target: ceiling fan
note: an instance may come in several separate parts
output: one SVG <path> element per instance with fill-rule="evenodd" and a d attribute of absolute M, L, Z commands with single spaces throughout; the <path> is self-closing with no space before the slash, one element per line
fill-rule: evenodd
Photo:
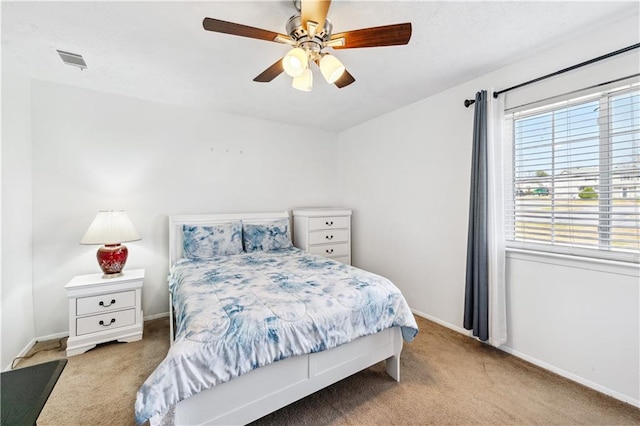
<path fill-rule="evenodd" d="M 287 35 L 258 28 L 211 18 L 204 18 L 203 25 L 205 30 L 286 44 L 293 47 L 287 54 L 254 78 L 255 82 L 270 82 L 283 72 L 293 77 L 292 86 L 298 90 L 307 91 L 312 90 L 313 80 L 311 65 L 316 63 L 327 82 L 341 88 L 353 83 L 355 79 L 336 57 L 324 51 L 325 48 L 341 49 L 401 45 L 407 44 L 411 38 L 412 30 L 411 23 L 404 23 L 359 29 L 333 34 L 332 25 L 327 16 L 331 0 L 293 0 L 294 6 L 299 13 L 292 16 L 286 23 Z"/>

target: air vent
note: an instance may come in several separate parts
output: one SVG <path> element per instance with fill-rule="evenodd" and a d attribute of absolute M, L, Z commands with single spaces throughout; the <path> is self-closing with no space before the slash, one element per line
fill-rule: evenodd
<path fill-rule="evenodd" d="M 87 68 L 87 65 L 84 59 L 81 55 L 67 52 L 59 50 L 57 51 L 62 60 L 65 64 L 73 66 L 78 67 L 82 70 Z"/>

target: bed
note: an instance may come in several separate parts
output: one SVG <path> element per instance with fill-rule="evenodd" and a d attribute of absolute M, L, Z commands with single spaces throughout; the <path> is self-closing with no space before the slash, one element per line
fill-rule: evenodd
<path fill-rule="evenodd" d="M 395 380 L 400 381 L 400 356 L 403 340 L 410 341 L 418 332 L 415 320 L 399 290 L 383 277 L 291 247 L 290 218 L 288 212 L 264 213 L 171 216 L 169 221 L 170 301 L 171 346 L 166 357 L 138 391 L 135 408 L 137 423 L 191 425 L 200 424 L 246 424 L 381 361 L 386 361 L 386 371 Z M 242 238 L 241 251 L 236 242 Z"/>

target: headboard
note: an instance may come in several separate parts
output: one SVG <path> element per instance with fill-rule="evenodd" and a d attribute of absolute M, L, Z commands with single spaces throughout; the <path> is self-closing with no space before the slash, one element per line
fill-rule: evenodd
<path fill-rule="evenodd" d="M 178 260 L 183 257 L 183 225 L 198 225 L 205 226 L 240 220 L 246 223 L 261 223 L 278 220 L 286 218 L 290 221 L 290 216 L 288 211 L 282 212 L 254 213 L 207 214 L 195 215 L 177 215 L 169 217 L 169 268 Z M 291 229 L 291 223 L 289 223 L 289 229 Z"/>

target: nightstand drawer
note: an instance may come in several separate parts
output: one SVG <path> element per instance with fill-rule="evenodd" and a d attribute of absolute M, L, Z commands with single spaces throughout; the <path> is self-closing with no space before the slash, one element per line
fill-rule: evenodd
<path fill-rule="evenodd" d="M 347 242 L 349 239 L 349 231 L 346 229 L 337 229 L 333 230 L 315 231 L 309 233 L 309 244 L 314 245 L 319 244 L 323 244 L 341 242 Z"/>
<path fill-rule="evenodd" d="M 345 243 L 341 244 L 331 244 L 314 246 L 310 247 L 309 252 L 315 254 L 321 255 L 326 257 L 330 257 L 349 256 L 349 244 Z"/>
<path fill-rule="evenodd" d="M 117 309 L 122 309 L 135 306 L 135 291 L 132 290 L 123 292 L 80 298 L 77 299 L 76 311 L 76 315 L 79 316 L 107 311 Z"/>
<path fill-rule="evenodd" d="M 349 228 L 350 217 L 346 216 L 336 216 L 334 217 L 317 217 L 309 218 L 309 230 L 322 230 L 338 228 Z"/>
<path fill-rule="evenodd" d="M 135 309 L 130 309 L 128 310 L 120 311 L 108 313 L 87 317 L 77 319 L 76 330 L 76 335 L 81 335 L 98 332 L 135 324 Z"/>

